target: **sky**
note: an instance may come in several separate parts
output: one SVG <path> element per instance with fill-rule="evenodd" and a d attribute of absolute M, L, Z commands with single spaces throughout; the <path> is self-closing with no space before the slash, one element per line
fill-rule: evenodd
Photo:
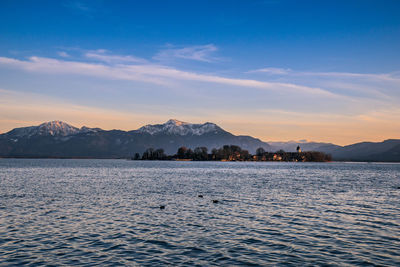
<path fill-rule="evenodd" d="M 46 121 L 61 120 L 78 127 L 84 126 L 111 129 L 133 130 L 147 124 L 163 123 L 171 118 L 194 123 L 212 122 L 237 135 L 249 135 L 268 141 L 308 140 L 346 145 L 363 141 L 379 141 L 400 137 L 400 1 L 295 1 L 273 0 L 235 1 L 100 1 L 68 0 L 52 1 L 35 1 L 1 0 L 0 5 L 0 133 L 19 127 L 37 125 Z"/>

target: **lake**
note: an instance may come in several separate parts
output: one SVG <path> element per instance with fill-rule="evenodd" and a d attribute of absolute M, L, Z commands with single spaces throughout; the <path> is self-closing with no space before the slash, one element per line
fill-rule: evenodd
<path fill-rule="evenodd" d="M 19 265 L 72 265 L 91 266 L 95 264 L 104 266 L 129 265 L 147 266 L 170 265 L 176 266 L 295 265 L 330 265 L 334 266 L 353 265 L 372 265 L 400 266 L 400 164 L 364 163 L 287 163 L 265 162 L 196 162 L 100 160 L 28 159 L 0 159 L 0 266 Z"/>

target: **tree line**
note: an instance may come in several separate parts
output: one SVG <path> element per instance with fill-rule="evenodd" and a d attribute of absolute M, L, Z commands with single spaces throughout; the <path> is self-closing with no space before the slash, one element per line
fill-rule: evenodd
<path fill-rule="evenodd" d="M 213 148 L 209 154 L 207 147 L 197 147 L 193 150 L 184 146 L 180 147 L 175 155 L 166 155 L 163 148 L 155 149 L 149 148 L 144 151 L 142 155 L 136 153 L 132 159 L 135 160 L 173 160 L 208 161 L 281 161 L 324 162 L 332 160 L 331 155 L 316 151 L 296 152 L 286 152 L 282 150 L 275 152 L 267 152 L 261 147 L 256 150 L 256 154 L 252 155 L 247 151 L 236 145 L 225 145 L 220 148 Z"/>

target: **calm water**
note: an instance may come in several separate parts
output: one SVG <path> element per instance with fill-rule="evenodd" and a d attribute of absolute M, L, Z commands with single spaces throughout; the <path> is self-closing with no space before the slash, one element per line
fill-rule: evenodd
<path fill-rule="evenodd" d="M 217 162 L 140 162 L 120 160 L 34 160 L 0 159 L 0 265 L 105 265 L 225 265 L 371 265 L 400 266 L 400 164 L 324 163 L 239 163 Z M 211 203 L 213 199 L 221 200 L 218 204 Z M 160 204 L 167 207 L 163 210 L 159 209 Z"/>

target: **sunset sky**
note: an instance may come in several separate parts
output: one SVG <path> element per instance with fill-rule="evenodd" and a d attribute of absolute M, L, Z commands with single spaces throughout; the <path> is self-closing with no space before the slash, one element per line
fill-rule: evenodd
<path fill-rule="evenodd" d="M 0 133 L 19 127 L 37 125 L 46 121 L 61 120 L 78 127 L 83 126 L 129 130 L 137 129 L 145 124 L 162 123 L 171 118 L 194 123 L 213 122 L 236 135 L 250 135 L 266 141 L 283 141 L 304 139 L 345 145 L 362 141 L 380 141 L 391 138 L 400 138 L 400 1 L 292 1 L 276 0 L 242 1 L 11 1 L 1 0 L 0 5 Z"/>

